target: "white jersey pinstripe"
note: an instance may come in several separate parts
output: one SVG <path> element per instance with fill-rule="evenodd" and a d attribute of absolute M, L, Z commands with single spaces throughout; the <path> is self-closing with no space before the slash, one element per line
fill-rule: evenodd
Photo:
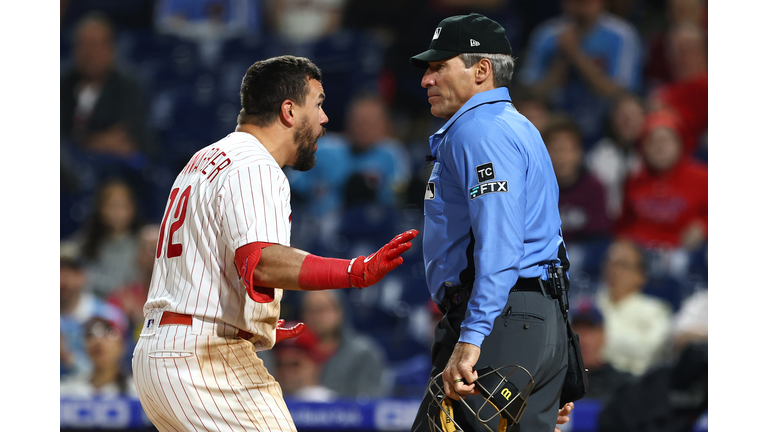
<path fill-rule="evenodd" d="M 204 319 L 221 322 L 250 332 L 262 338 L 257 343 L 257 350 L 271 348 L 274 342 L 274 327 L 279 314 L 279 302 L 283 290 L 275 289 L 275 301 L 268 303 L 257 303 L 249 298 L 238 275 L 234 260 L 235 249 L 252 242 L 266 242 L 290 246 L 290 190 L 287 178 L 275 160 L 254 136 L 241 132 L 235 132 L 220 141 L 197 152 L 178 176 L 172 188 L 178 195 L 167 207 L 168 215 L 162 226 L 159 248 L 160 257 L 156 260 L 147 302 L 144 308 L 145 314 L 155 309 L 191 315 Z M 186 219 L 174 230 L 184 209 L 178 210 L 178 205 L 186 205 Z M 173 256 L 173 244 L 181 244 L 181 256 Z M 183 203 L 182 193 L 190 187 L 188 203 Z"/>
<path fill-rule="evenodd" d="M 279 386 L 256 355 L 256 351 L 268 349 L 274 345 L 275 327 L 279 315 L 282 290 L 275 288 L 273 301 L 260 303 L 251 299 L 238 275 L 234 258 L 236 249 L 251 242 L 268 242 L 290 246 L 291 213 L 289 184 L 281 168 L 260 142 L 249 133 L 236 132 L 197 152 L 174 181 L 161 227 L 155 264 L 147 302 L 144 307 L 145 324 L 134 352 L 133 365 L 137 389 L 146 414 L 160 430 L 202 430 L 295 431 L 295 427 L 283 399 Z M 193 316 L 192 325 L 159 325 L 164 311 Z M 251 341 L 236 338 L 239 329 L 256 335 Z"/>

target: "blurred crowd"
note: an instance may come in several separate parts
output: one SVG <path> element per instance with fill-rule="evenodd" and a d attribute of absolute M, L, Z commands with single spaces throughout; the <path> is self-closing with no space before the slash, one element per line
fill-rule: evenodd
<path fill-rule="evenodd" d="M 512 102 L 539 130 L 550 153 L 560 188 L 560 213 L 570 261 L 572 320 L 581 340 L 595 398 L 617 407 L 650 390 L 686 392 L 689 407 L 664 406 L 691 414 L 706 408 L 708 172 L 707 0 L 393 0 L 384 4 L 361 0 L 61 0 L 61 218 L 61 394 L 66 395 L 133 394 L 129 359 L 143 321 L 142 308 L 151 275 L 160 219 L 175 175 L 195 151 L 233 132 L 239 110 L 239 82 L 250 63 L 284 53 L 309 57 L 323 70 L 329 133 L 318 141 L 317 166 L 304 174 L 287 169 L 292 191 L 293 246 L 321 255 L 347 258 L 369 253 L 399 230 L 421 227 L 429 138 L 443 123 L 430 115 L 425 90 L 419 86 L 421 71 L 410 66 L 409 57 L 426 49 L 437 22 L 448 16 L 479 11 L 505 26 L 516 60 Z M 338 398 L 421 397 L 428 375 L 432 331 L 439 314 L 426 289 L 418 240 L 400 267 L 372 289 L 308 293 L 285 292 L 281 317 L 308 323 L 308 332 L 261 355 L 288 397 L 322 402 Z M 688 372 L 688 381 L 673 380 L 680 370 Z M 619 419 L 604 419 L 613 429 L 622 427 Z"/>

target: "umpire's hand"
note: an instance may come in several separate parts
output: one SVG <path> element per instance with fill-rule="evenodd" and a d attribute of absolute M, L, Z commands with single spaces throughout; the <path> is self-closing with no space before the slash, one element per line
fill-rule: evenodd
<path fill-rule="evenodd" d="M 569 415 L 571 411 L 575 406 L 573 402 L 570 402 L 565 404 L 563 408 L 558 411 L 558 416 L 555 427 L 554 432 L 561 432 L 561 429 L 556 425 L 566 424 L 570 419 Z"/>
<path fill-rule="evenodd" d="M 481 352 L 480 348 L 472 344 L 459 342 L 457 343 L 451 356 L 442 374 L 446 396 L 455 400 L 459 400 L 459 396 L 463 398 L 467 395 L 478 395 L 479 391 L 475 387 L 474 383 L 478 376 L 474 368 Z"/>

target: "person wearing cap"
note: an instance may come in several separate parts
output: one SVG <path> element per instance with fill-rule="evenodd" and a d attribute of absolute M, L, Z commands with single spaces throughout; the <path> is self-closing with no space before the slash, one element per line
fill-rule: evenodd
<path fill-rule="evenodd" d="M 84 324 L 93 317 L 101 317 L 119 323 L 127 323 L 127 319 L 120 309 L 101 300 L 94 294 L 86 289 L 88 278 L 85 261 L 80 253 L 76 244 L 66 241 L 61 243 L 60 258 L 60 379 L 78 375 L 89 374 L 93 367 L 91 360 L 87 354 L 83 329 Z"/>
<path fill-rule="evenodd" d="M 429 140 L 433 166 L 424 198 L 425 223 L 423 244 L 427 283 L 432 299 L 445 313 L 435 331 L 431 377 L 442 374 L 446 395 L 452 399 L 477 394 L 475 370 L 489 366 L 497 368 L 512 364 L 521 365 L 532 374 L 535 384 L 520 424 L 509 429 L 519 431 L 552 431 L 558 421 L 559 400 L 567 366 L 567 342 L 564 318 L 557 301 L 549 294 L 547 273 L 549 264 L 568 266 L 558 209 L 558 185 L 550 158 L 538 129 L 514 108 L 508 91 L 515 64 L 504 27 L 482 15 L 474 13 L 446 18 L 436 27 L 428 50 L 410 58 L 413 65 L 425 70 L 421 81 L 434 116 L 448 120 Z M 454 404 L 455 419 L 464 431 L 486 429 L 460 402 Z M 427 391 L 411 431 L 429 430 L 432 397 Z M 465 401 L 476 409 L 484 399 L 468 396 Z"/>
<path fill-rule="evenodd" d="M 603 352 L 605 345 L 605 337 L 604 319 L 602 314 L 592 301 L 586 300 L 578 303 L 575 307 L 571 307 L 569 319 L 573 329 L 579 336 L 584 365 L 588 372 L 589 387 L 586 398 L 597 400 L 604 404 L 610 399 L 616 389 L 632 381 L 634 377 L 631 373 L 618 370 L 604 357 Z"/>
<path fill-rule="evenodd" d="M 297 337 L 287 339 L 280 344 L 275 345 L 274 351 L 275 363 L 275 376 L 286 399 L 298 400 L 308 402 L 330 402 L 335 400 L 338 396 L 336 392 L 321 384 L 320 379 L 324 362 L 327 360 L 318 349 L 319 340 L 313 331 L 307 329 Z"/>

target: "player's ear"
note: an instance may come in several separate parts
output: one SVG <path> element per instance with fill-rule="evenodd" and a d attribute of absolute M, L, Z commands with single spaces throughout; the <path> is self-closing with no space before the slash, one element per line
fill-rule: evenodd
<path fill-rule="evenodd" d="M 293 127 L 296 116 L 295 110 L 296 106 L 291 100 L 287 99 L 282 102 L 279 116 L 280 120 L 284 125 L 288 127 Z"/>

